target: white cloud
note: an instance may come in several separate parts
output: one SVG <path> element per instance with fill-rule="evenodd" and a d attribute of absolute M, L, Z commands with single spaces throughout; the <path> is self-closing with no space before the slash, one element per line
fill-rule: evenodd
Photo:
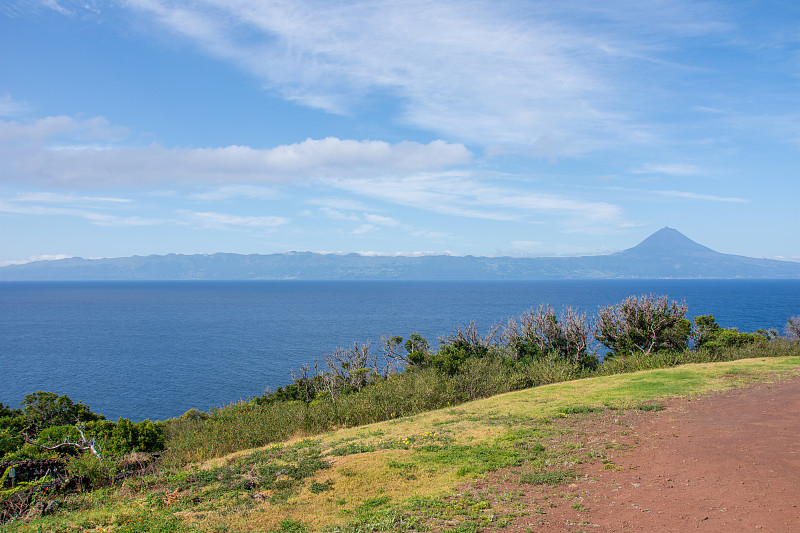
<path fill-rule="evenodd" d="M 321 207 L 319 210 L 325 217 L 336 220 L 341 220 L 356 221 L 356 222 L 360 220 L 357 215 L 328 207 Z"/>
<path fill-rule="evenodd" d="M 352 234 L 363 234 L 375 231 L 379 228 L 375 225 L 369 224 L 360 225 L 352 231 Z"/>
<path fill-rule="evenodd" d="M 418 230 L 411 232 L 412 236 L 417 237 L 421 237 L 433 240 L 451 240 L 455 237 L 451 234 L 446 232 L 426 230 Z"/>
<path fill-rule="evenodd" d="M 701 200 L 719 202 L 746 203 L 750 200 L 736 197 L 725 197 L 721 196 L 696 193 L 684 191 L 666 190 L 655 190 L 651 193 L 665 196 L 669 196 L 697 200 Z"/>
<path fill-rule="evenodd" d="M 657 63 L 662 71 L 682 68 L 658 57 L 670 41 L 690 35 L 717 33 L 731 29 L 708 4 L 675 1 L 642 4 L 628 1 L 614 2 L 607 6 L 583 2 L 543 2 L 499 3 L 479 0 L 386 2 L 322 2 L 287 0 L 264 3 L 241 0 L 207 0 L 190 3 L 174 0 L 128 0 L 127 5 L 213 56 L 239 66 L 288 99 L 336 113 L 352 113 L 366 94 L 381 94 L 401 101 L 403 119 L 412 125 L 486 145 L 506 145 L 548 157 L 577 154 L 612 143 L 649 143 L 653 134 L 620 110 L 633 100 L 647 101 L 647 92 L 631 85 L 627 70 L 647 62 Z"/>
<path fill-rule="evenodd" d="M 287 218 L 275 216 L 244 216 L 234 215 L 212 212 L 196 212 L 183 210 L 179 212 L 187 222 L 201 225 L 205 227 L 214 228 L 227 228 L 231 227 L 246 228 L 269 228 L 283 225 L 289 222 Z"/>
<path fill-rule="evenodd" d="M 133 226 L 145 226 L 161 224 L 166 220 L 132 216 L 120 216 L 89 209 L 68 207 L 54 207 L 38 205 L 31 205 L 26 202 L 20 205 L 11 201 L 0 201 L 0 213 L 36 216 L 65 216 L 81 218 L 90 221 L 93 225 L 118 227 Z"/>
<path fill-rule="evenodd" d="M 429 251 L 394 252 L 368 251 L 358 251 L 354 253 L 364 256 L 371 257 L 414 257 L 437 256 L 443 255 L 452 256 L 453 254 L 448 251 L 439 252 Z"/>
<path fill-rule="evenodd" d="M 87 196 L 77 196 L 72 194 L 68 194 L 48 192 L 36 192 L 34 193 L 20 193 L 13 197 L 13 201 L 18 202 L 57 203 L 58 204 L 75 204 L 84 205 L 88 204 L 125 203 L 129 203 L 133 200 L 126 198 Z"/>
<path fill-rule="evenodd" d="M 681 198 L 693 200 L 698 200 L 731 203 L 746 203 L 750 200 L 736 197 L 729 197 L 716 195 L 712 195 L 688 191 L 668 190 L 653 190 L 625 187 L 606 187 L 606 190 L 612 191 L 631 192 L 640 194 Z"/>
<path fill-rule="evenodd" d="M 29 110 L 29 106 L 13 99 L 10 95 L 6 94 L 7 95 L 0 95 L 0 117 L 4 116 L 8 117 L 21 114 Z"/>
<path fill-rule="evenodd" d="M 75 141 L 115 141 L 126 138 L 129 133 L 127 128 L 113 125 L 104 117 L 95 117 L 84 120 L 78 120 L 71 117 L 63 116 L 51 116 L 22 122 L 14 121 L 0 121 L 0 141 L 4 146 L 17 148 L 47 142 L 51 148 L 63 148 L 68 149 L 70 145 L 62 147 L 52 142 L 69 140 L 73 149 L 79 149 L 83 146 Z"/>
<path fill-rule="evenodd" d="M 333 198 L 320 198 L 308 200 L 308 204 L 322 206 L 336 209 L 353 210 L 362 210 L 366 209 L 365 205 L 361 202 L 350 198 L 335 197 Z"/>
<path fill-rule="evenodd" d="M 27 258 L 23 260 L 14 260 L 0 261 L 0 267 L 14 265 L 22 264 L 39 261 L 50 261 L 69 258 L 73 256 L 62 254 L 45 254 L 41 255 L 33 256 Z"/>
<path fill-rule="evenodd" d="M 361 195 L 392 203 L 444 214 L 474 218 L 505 221 L 533 221 L 537 217 L 554 215 L 605 224 L 615 224 L 621 221 L 622 213 L 618 206 L 604 202 L 583 201 L 554 195 L 510 188 L 482 182 L 454 172 L 447 173 L 417 174 L 408 177 L 389 179 L 342 179 L 329 181 L 331 185 Z"/>
<path fill-rule="evenodd" d="M 534 248 L 540 247 L 543 243 L 539 241 L 533 241 L 517 240 L 510 243 L 512 247 L 517 248 L 521 248 L 525 249 Z"/>
<path fill-rule="evenodd" d="M 425 144 L 407 141 L 391 144 L 383 141 L 338 139 L 331 137 L 319 140 L 308 139 L 303 142 L 266 149 L 257 149 L 246 146 L 230 146 L 214 148 L 167 148 L 156 145 L 144 147 L 118 145 L 86 146 L 78 141 L 91 138 L 110 140 L 126 130 L 111 125 L 101 117 L 80 122 L 67 117 L 48 117 L 30 123 L 0 122 L 0 181 L 33 182 L 75 187 L 180 183 L 194 185 L 235 184 L 241 188 L 223 188 L 208 194 L 210 198 L 231 195 L 262 197 L 266 190 L 240 187 L 244 184 L 301 181 L 330 176 L 382 175 L 440 168 L 470 162 L 472 155 L 463 145 L 436 140 Z M 51 144 L 54 139 L 59 139 L 59 146 Z"/>
<path fill-rule="evenodd" d="M 674 163 L 672 164 L 646 164 L 639 168 L 631 170 L 635 174 L 663 174 L 675 176 L 688 176 L 702 174 L 702 170 L 697 166 L 695 165 L 679 163 Z"/>
<path fill-rule="evenodd" d="M 764 258 L 771 259 L 779 260 L 783 261 L 800 262 L 800 256 L 770 256 Z"/>
<path fill-rule="evenodd" d="M 11 17 L 18 17 L 30 12 L 35 12 L 39 11 L 43 8 L 55 11 L 63 15 L 68 16 L 73 13 L 62 5 L 67 2 L 56 0 L 4 0 L 0 5 L 0 13 L 4 13 Z M 70 3 L 75 0 L 66 0 Z"/>
<path fill-rule="evenodd" d="M 211 189 L 204 192 L 198 192 L 190 194 L 189 198 L 197 200 L 208 201 L 217 201 L 244 198 L 245 199 L 267 200 L 276 198 L 277 194 L 274 189 L 265 187 L 248 185 L 231 185 Z"/>
<path fill-rule="evenodd" d="M 398 226 L 402 224 L 393 218 L 375 214 L 364 213 L 364 219 L 370 223 L 373 224 L 385 226 Z"/>
<path fill-rule="evenodd" d="M 361 234 L 378 230 L 382 227 L 403 227 L 407 229 L 409 228 L 397 220 L 393 218 L 372 213 L 365 213 L 357 214 L 355 213 L 323 206 L 318 209 L 325 217 L 334 220 L 341 220 L 359 223 L 359 225 L 351 232 L 355 234 Z M 353 204 L 358 205 L 355 201 Z"/>

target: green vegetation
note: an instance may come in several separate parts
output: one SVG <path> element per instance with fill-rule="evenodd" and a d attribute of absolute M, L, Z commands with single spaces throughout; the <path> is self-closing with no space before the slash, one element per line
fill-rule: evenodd
<path fill-rule="evenodd" d="M 93 412 L 81 402 L 75 403 L 67 396 L 48 392 L 39 391 L 25 396 L 21 409 L 12 409 L 0 404 L 0 462 L 17 461 L 80 455 L 81 452 L 90 451 L 99 454 L 120 456 L 132 452 L 153 452 L 163 450 L 165 444 L 164 423 L 146 420 L 136 423 L 121 417 L 117 422 L 105 420 L 104 416 Z"/>
<path fill-rule="evenodd" d="M 8 531 L 322 531 L 431 530 L 478 531 L 488 524 L 503 525 L 521 514 L 512 496 L 484 491 L 458 491 L 465 481 L 502 472 L 521 486 L 548 487 L 561 485 L 576 477 L 581 463 L 597 459 L 614 469 L 606 448 L 588 447 L 570 439 L 551 421 L 562 418 L 602 415 L 606 410 L 663 410 L 662 398 L 736 386 L 778 371 L 796 372 L 800 364 L 800 341 L 768 332 L 744 333 L 720 327 L 711 316 L 685 320 L 683 305 L 652 296 L 633 298 L 600 311 L 592 329 L 585 317 L 567 308 L 559 316 L 548 307 L 530 310 L 506 326 L 479 335 L 473 323 L 461 326 L 434 351 L 420 335 L 386 338 L 374 353 L 367 344 L 336 351 L 327 358 L 324 372 L 304 367 L 287 387 L 206 413 L 192 409 L 180 417 L 162 422 L 107 421 L 84 405 L 53 393 L 39 392 L 26 396 L 21 410 L 0 405 L 0 447 L 5 465 L 0 509 Z M 63 465 L 62 484 L 49 477 L 11 478 L 10 471 L 24 459 L 57 458 Z M 610 350 L 602 365 L 590 344 L 592 335 Z M 144 453 L 165 450 L 157 466 Z M 674 368 L 688 363 L 727 363 Z M 579 499 L 570 504 L 582 511 Z"/>
<path fill-rule="evenodd" d="M 600 309 L 592 330 L 586 316 L 567 308 L 558 316 L 548 305 L 527 311 L 504 328 L 494 327 L 481 336 L 473 322 L 456 328 L 453 334 L 441 340 L 438 350 L 432 352 L 427 340 L 414 333 L 405 341 L 399 336 L 384 339 L 374 354 L 368 345 L 355 345 L 349 350 L 338 350 L 326 359 L 325 373 L 303 367 L 295 382 L 266 395 L 215 410 L 205 417 L 182 417 L 167 422 L 170 459 L 178 464 L 205 459 L 287 439 L 297 435 L 316 435 L 336 428 L 358 426 L 446 407 L 521 389 L 600 375 L 609 375 L 695 363 L 730 361 L 745 358 L 800 354 L 798 344 L 771 332 L 744 333 L 719 327 L 713 316 L 699 316 L 693 324 L 685 318 L 686 305 L 650 295 L 626 298 L 622 303 Z M 597 352 L 590 350 L 592 334 L 609 350 L 600 365 Z"/>
<path fill-rule="evenodd" d="M 0 490 L 0 523 L 19 518 L 38 510 L 51 512 L 59 506 L 51 498 L 56 494 L 76 489 L 81 490 L 96 489 L 137 472 L 150 465 L 151 458 L 136 458 L 135 454 L 161 451 L 165 445 L 165 423 L 146 420 L 137 423 L 121 418 L 115 423 L 92 411 L 83 403 L 74 403 L 68 396 L 40 391 L 25 396 L 21 409 L 12 409 L 0 404 Z M 133 454 L 133 458 L 122 456 Z"/>
<path fill-rule="evenodd" d="M 672 302 L 665 296 L 658 297 L 652 295 L 631 296 L 616 305 L 603 308 L 599 311 L 596 322 L 596 339 L 609 349 L 606 358 L 622 356 L 654 353 L 664 351 L 682 351 L 688 348 L 688 343 L 691 331 L 691 323 L 684 318 L 687 308 L 685 303 Z"/>
<path fill-rule="evenodd" d="M 749 359 L 730 363 L 695 365 L 567 382 L 529 389 L 370 426 L 349 428 L 305 439 L 277 443 L 217 459 L 180 466 L 164 464 L 157 470 L 93 492 L 58 495 L 63 504 L 57 512 L 31 520 L 16 520 L 5 525 L 5 530 L 17 532 L 40 531 L 308 531 L 479 531 L 488 526 L 501 526 L 528 512 L 545 513 L 555 499 L 580 507 L 580 498 L 565 492 L 563 486 L 581 475 L 581 464 L 600 460 L 610 469 L 614 469 L 615 442 L 586 441 L 555 421 L 566 417 L 592 417 L 608 412 L 617 418 L 621 410 L 658 408 L 660 398 L 718 390 L 766 378 L 778 371 L 800 373 L 800 353 L 792 357 Z M 514 491 L 536 489 L 538 495 L 530 508 L 520 507 Z M 465 489 L 486 476 L 505 480 L 505 489 L 497 491 L 488 483 Z"/>

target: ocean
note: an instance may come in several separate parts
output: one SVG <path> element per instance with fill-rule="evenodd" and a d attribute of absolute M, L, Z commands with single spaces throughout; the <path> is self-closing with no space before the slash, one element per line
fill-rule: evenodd
<path fill-rule="evenodd" d="M 0 282 L 0 401 L 15 408 L 28 393 L 42 390 L 65 394 L 113 420 L 122 417 L 134 420 L 175 418 L 190 408 L 206 410 L 257 395 L 291 381 L 290 370 L 320 360 L 336 348 L 364 342 L 376 343 L 382 336 L 421 334 L 435 348 L 438 339 L 451 333 L 456 325 L 476 320 L 480 332 L 547 302 L 558 312 L 566 304 L 593 316 L 599 307 L 616 303 L 630 295 L 653 293 L 688 303 L 688 318 L 712 313 L 720 325 L 746 331 L 772 328 L 782 331 L 788 317 L 800 315 L 800 280 L 577 280 L 571 281 L 412 282 L 404 281 L 78 282 Z"/>

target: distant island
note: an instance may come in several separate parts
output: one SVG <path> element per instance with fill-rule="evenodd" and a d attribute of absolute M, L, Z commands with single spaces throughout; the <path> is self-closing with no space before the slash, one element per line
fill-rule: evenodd
<path fill-rule="evenodd" d="M 398 257 L 325 254 L 302 252 L 245 255 L 224 253 L 188 255 L 173 254 L 101 259 L 73 258 L 13 265 L 0 268 L 0 281 L 137 280 L 520 280 L 597 279 L 800 279 L 800 263 L 756 258 L 720 253 L 693 241 L 675 229 L 665 227 L 652 234 L 636 246 L 613 254 L 575 257 L 543 257 L 527 258 L 435 255 L 418 257 Z"/>

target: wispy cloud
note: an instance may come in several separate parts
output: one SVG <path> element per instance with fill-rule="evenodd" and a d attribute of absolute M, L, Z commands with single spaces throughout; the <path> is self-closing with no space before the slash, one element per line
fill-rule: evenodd
<path fill-rule="evenodd" d="M 653 194 L 690 199 L 695 200 L 700 200 L 718 202 L 747 203 L 750 200 L 736 197 L 729 197 L 697 193 L 684 191 L 666 190 L 655 190 L 650 192 Z"/>
<path fill-rule="evenodd" d="M 65 204 L 77 205 L 98 204 L 123 204 L 133 202 L 128 198 L 88 196 L 79 196 L 71 194 L 67 194 L 50 192 L 28 192 L 16 194 L 12 199 L 16 202 L 23 202 Z"/>
<path fill-rule="evenodd" d="M 354 253 L 364 256 L 373 257 L 422 257 L 429 256 L 452 255 L 452 253 L 445 251 L 441 252 L 427 251 L 394 252 L 369 251 L 358 251 Z"/>
<path fill-rule="evenodd" d="M 208 201 L 218 201 L 234 199 L 244 199 L 265 200 L 274 199 L 278 194 L 274 189 L 266 187 L 247 185 L 229 185 L 215 188 L 201 192 L 190 193 L 189 198 L 197 200 Z"/>
<path fill-rule="evenodd" d="M 515 189 L 484 182 L 467 177 L 460 173 L 451 172 L 445 173 L 417 174 L 409 177 L 390 179 L 347 179 L 331 180 L 329 184 L 357 194 L 395 204 L 413 207 L 433 212 L 464 217 L 503 221 L 535 221 L 538 217 L 555 215 L 600 224 L 617 224 L 623 219 L 622 212 L 618 206 L 604 202 L 585 201 L 544 193 L 539 193 L 524 189 Z"/>
<path fill-rule="evenodd" d="M 511 241 L 511 246 L 515 248 L 527 249 L 536 248 L 540 247 L 543 243 L 539 241 Z"/>
<path fill-rule="evenodd" d="M 693 164 L 677 163 L 670 164 L 646 164 L 638 168 L 632 170 L 632 173 L 637 174 L 658 174 L 676 176 L 690 176 L 702 174 L 703 172 L 701 168 Z"/>
<path fill-rule="evenodd" d="M 375 231 L 379 228 L 375 225 L 369 224 L 360 225 L 352 231 L 352 234 L 357 235 L 363 234 Z"/>
<path fill-rule="evenodd" d="M 9 117 L 21 114 L 30 110 L 27 104 L 14 100 L 10 95 L 6 94 L 4 95 L 0 95 L 0 117 Z"/>
<path fill-rule="evenodd" d="M 345 220 L 358 222 L 361 218 L 358 215 L 337 209 L 332 208 L 324 206 L 319 209 L 319 210 L 324 216 L 330 219 L 337 220 Z"/>
<path fill-rule="evenodd" d="M 634 193 L 638 195 L 655 196 L 662 196 L 687 199 L 692 200 L 731 203 L 748 203 L 750 200 L 743 198 L 700 193 L 691 191 L 668 190 L 632 188 L 633 187 L 620 187 L 606 187 L 605 190 L 612 191 L 627 192 Z"/>
<path fill-rule="evenodd" d="M 61 148 L 60 141 L 67 141 L 75 149 L 81 148 L 86 141 L 114 141 L 122 139 L 128 136 L 129 132 L 127 128 L 111 124 L 105 117 L 98 117 L 82 120 L 63 116 L 53 116 L 23 121 L 0 121 L 0 140 L 4 147 L 13 147 L 17 149 L 36 144 L 47 142 L 51 148 Z"/>
<path fill-rule="evenodd" d="M 183 218 L 186 223 L 194 224 L 198 224 L 204 227 L 215 228 L 228 228 L 233 227 L 253 229 L 254 228 L 271 228 L 289 223 L 289 219 L 277 216 L 243 216 L 212 212 L 197 212 L 182 210 L 179 213 Z"/>
<path fill-rule="evenodd" d="M 64 216 L 81 218 L 90 221 L 93 225 L 115 227 L 146 226 L 163 224 L 166 220 L 135 216 L 121 216 L 96 210 L 70 207 L 53 207 L 45 205 L 39 205 L 24 203 L 18 203 L 0 200 L 0 213 L 36 216 Z"/>
<path fill-rule="evenodd" d="M 331 198 L 317 198 L 308 200 L 307 203 L 313 205 L 321 206 L 327 208 L 339 210 L 343 210 L 362 211 L 367 209 L 364 203 L 351 198 L 333 197 Z"/>
<path fill-rule="evenodd" d="M 385 226 L 399 226 L 400 222 L 390 217 L 374 214 L 364 213 L 364 219 L 373 224 Z"/>
<path fill-rule="evenodd" d="M 344 209 L 335 209 L 327 206 L 319 207 L 319 212 L 325 217 L 333 220 L 346 221 L 357 223 L 359 225 L 350 232 L 354 234 L 360 234 L 377 231 L 383 227 L 399 227 L 411 231 L 411 226 L 402 223 L 394 218 L 369 212 L 358 213 Z M 353 203 L 353 205 L 358 205 L 358 203 Z"/>
<path fill-rule="evenodd" d="M 501 144 L 551 157 L 581 153 L 611 143 L 644 142 L 652 136 L 634 117 L 620 110 L 633 98 L 644 101 L 647 93 L 629 85 L 628 69 L 650 60 L 665 69 L 678 69 L 659 57 L 669 39 L 720 32 L 730 29 L 710 4 L 693 2 L 647 3 L 624 1 L 607 6 L 577 2 L 498 3 L 479 0 L 390 2 L 319 2 L 295 0 L 266 3 L 210 0 L 188 3 L 169 0 L 128 0 L 127 5 L 213 56 L 239 66 L 288 99 L 336 113 L 354 113 L 364 95 L 381 94 L 402 102 L 402 119 L 411 124 L 484 145 Z"/>
<path fill-rule="evenodd" d="M 68 255 L 62 254 L 43 254 L 45 255 L 40 255 L 28 257 L 22 260 L 16 260 L 0 261 L 0 267 L 28 263 L 38 261 L 49 261 L 53 260 L 66 259 L 72 257 Z"/>

